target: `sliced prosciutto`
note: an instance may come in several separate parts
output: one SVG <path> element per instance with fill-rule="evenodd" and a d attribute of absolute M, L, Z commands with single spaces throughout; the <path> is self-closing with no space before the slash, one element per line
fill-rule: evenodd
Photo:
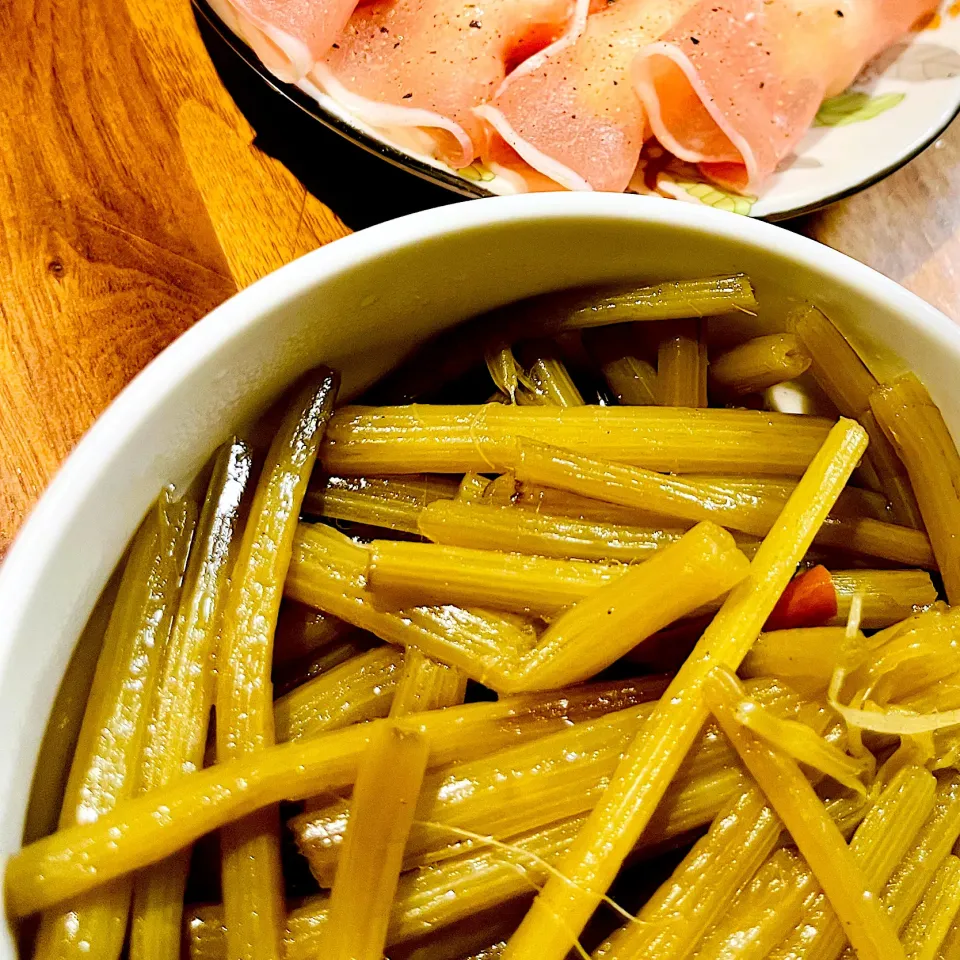
<path fill-rule="evenodd" d="M 631 179 L 648 132 L 644 111 L 631 83 L 631 66 L 640 51 L 665 33 L 696 0 L 604 0 L 600 9 L 589 16 L 583 32 L 569 42 L 528 61 L 510 75 L 490 104 L 484 105 L 476 111 L 529 165 L 568 189 L 624 191 Z"/>
<path fill-rule="evenodd" d="M 700 164 L 702 170 L 717 182 L 743 192 L 756 192 L 784 158 L 789 156 L 812 122 L 822 100 L 845 89 L 870 59 L 897 40 L 938 4 L 929 0 L 717 0 L 701 0 L 658 41 L 643 49 L 634 65 L 633 79 L 655 135 L 664 146 L 681 159 Z"/>
<path fill-rule="evenodd" d="M 652 132 L 677 157 L 698 164 L 712 178 L 739 191 L 755 191 L 793 149 L 808 128 L 822 99 L 846 88 L 868 60 L 908 31 L 914 22 L 937 6 L 930 0 L 614 0 L 590 16 L 582 33 L 572 41 L 523 65 L 510 76 L 490 103 L 477 108 L 477 114 L 532 167 L 569 189 L 624 190 L 630 182 L 645 138 Z"/>
<path fill-rule="evenodd" d="M 380 128 L 418 127 L 430 132 L 433 152 L 454 167 L 467 166 L 481 153 L 486 128 L 472 109 L 490 98 L 513 66 L 563 37 L 566 31 L 579 31 L 586 16 L 586 0 L 492 0 L 482 3 L 465 3 L 458 0 L 375 0 L 358 8 L 325 58 L 312 70 L 311 79 L 353 114 Z"/>
<path fill-rule="evenodd" d="M 266 67 L 282 80 L 293 83 L 300 81 L 327 52 L 355 9 L 358 0 L 210 0 L 211 6 L 224 21 L 251 46 Z"/>

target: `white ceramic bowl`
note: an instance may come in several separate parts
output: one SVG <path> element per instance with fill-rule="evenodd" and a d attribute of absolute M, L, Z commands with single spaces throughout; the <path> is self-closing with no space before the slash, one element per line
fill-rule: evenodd
<path fill-rule="evenodd" d="M 947 318 L 886 278 L 832 250 L 768 224 L 712 210 L 662 200 L 618 195 L 544 194 L 469 202 L 415 215 L 342 239 L 285 267 L 231 299 L 191 329 L 147 367 L 106 411 L 68 460 L 25 525 L 0 572 L 0 855 L 18 849 L 39 744 L 58 685 L 77 637 L 99 593 L 150 502 L 162 485 L 192 474 L 235 427 L 250 418 L 303 372 L 322 361 L 342 370 L 345 393 L 354 393 L 396 363 L 418 340 L 503 302 L 565 286 L 622 280 L 680 278 L 744 270 L 754 279 L 765 314 L 775 319 L 796 299 L 813 299 L 884 366 L 898 356 L 924 379 L 955 432 L 960 437 L 960 332 Z M 15 956 L 11 938 L 0 941 L 0 960 Z"/>

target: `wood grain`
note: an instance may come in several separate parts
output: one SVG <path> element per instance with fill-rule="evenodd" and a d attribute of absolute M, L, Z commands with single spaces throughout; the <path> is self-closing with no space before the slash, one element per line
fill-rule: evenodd
<path fill-rule="evenodd" d="M 414 180 L 356 149 L 275 96 L 196 19 L 187 0 L 18 0 L 0 4 L 0 143 L 0 267 L 4 281 L 0 290 L 0 556 L 66 454 L 113 397 L 167 343 L 233 292 L 294 257 L 348 232 L 341 218 L 355 227 L 451 200 L 451 196 Z M 960 318 L 960 127 L 955 127 L 919 159 L 869 191 L 792 225 L 880 270 Z"/>
<path fill-rule="evenodd" d="M 253 147 L 254 133 L 223 88 L 199 38 L 187 1 L 109 0 L 22 0 L 0 5 L 0 39 L 6 52 L 0 77 L 0 264 L 5 280 L 0 301 L 0 554 L 69 450 L 113 397 L 165 345 L 238 288 L 296 255 L 347 232 L 342 223 L 277 162 Z M 210 134 L 197 119 L 197 111 L 208 111 L 222 139 L 216 174 L 231 190 L 218 189 L 210 171 Z"/>

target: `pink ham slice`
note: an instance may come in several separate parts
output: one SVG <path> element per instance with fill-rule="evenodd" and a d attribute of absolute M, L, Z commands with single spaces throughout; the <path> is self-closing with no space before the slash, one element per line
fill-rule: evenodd
<path fill-rule="evenodd" d="M 250 45 L 267 68 L 284 82 L 298 83 L 328 51 L 356 7 L 358 0 L 210 0 L 212 7 L 223 20 Z"/>
<path fill-rule="evenodd" d="M 920 17 L 932 11 L 937 4 L 928 0 L 794 0 L 701 0 L 658 41 L 644 48 L 633 65 L 633 79 L 655 135 L 667 149 L 686 161 L 698 163 L 706 174 L 723 185 L 742 192 L 756 192 L 807 131 L 823 98 L 844 91 L 871 58 L 905 34 Z"/>
<path fill-rule="evenodd" d="M 631 83 L 630 68 L 639 51 L 662 35 L 697 0 L 614 0 L 589 16 L 582 34 L 563 45 L 527 61 L 510 75 L 491 102 L 475 111 L 532 167 L 568 189 L 623 191 L 630 182 L 648 129 L 644 112 Z"/>
<path fill-rule="evenodd" d="M 486 134 L 483 124 L 471 109 L 489 99 L 513 65 L 563 38 L 565 31 L 582 29 L 587 0 L 489 0 L 483 4 L 448 0 L 376 0 L 358 8 L 327 55 L 312 71 L 311 79 L 353 114 L 380 128 L 419 127 L 431 133 L 433 152 L 456 168 L 468 165 L 479 155 Z"/>
<path fill-rule="evenodd" d="M 621 191 L 630 183 L 644 139 L 652 132 L 678 157 L 701 165 L 704 172 L 723 184 L 742 191 L 757 189 L 806 132 L 822 99 L 845 89 L 869 59 L 907 32 L 913 23 L 937 5 L 927 0 L 633 0 L 617 0 L 589 17 L 583 33 L 550 55 L 533 59 L 511 74 L 490 103 L 475 110 L 528 164 L 566 188 Z"/>

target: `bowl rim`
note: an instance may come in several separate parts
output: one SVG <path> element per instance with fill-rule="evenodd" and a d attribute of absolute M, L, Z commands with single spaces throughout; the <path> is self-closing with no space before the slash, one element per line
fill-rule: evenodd
<path fill-rule="evenodd" d="M 249 334 L 269 316 L 311 290 L 390 254 L 472 230 L 505 230 L 532 224 L 612 224 L 641 228 L 652 225 L 740 245 L 795 264 L 901 315 L 905 329 L 922 332 L 933 346 L 960 361 L 960 328 L 935 308 L 886 277 L 846 255 L 769 223 L 717 210 L 658 198 L 609 194 L 548 193 L 499 197 L 423 211 L 341 238 L 282 267 L 226 300 L 166 347 L 113 400 L 66 459 L 18 533 L 0 569 L 0 684 L 9 683 L 18 658 L 23 658 L 34 612 L 41 609 L 61 545 L 61 530 L 69 529 L 96 498 L 98 485 L 118 452 L 143 435 L 144 426 L 169 402 L 183 380 L 198 374 L 218 353 Z M 7 736 L 17 739 L 16 723 Z M 58 584 L 55 589 L 69 589 L 71 584 Z"/>
<path fill-rule="evenodd" d="M 657 222 L 755 246 L 853 287 L 868 299 L 883 299 L 911 325 L 923 329 L 941 348 L 960 354 L 960 328 L 935 307 L 872 268 L 814 240 L 760 220 L 659 198 L 613 194 L 542 193 L 495 197 L 422 211 L 368 228 L 329 243 L 281 267 L 237 293 L 196 322 L 149 362 L 105 409 L 67 457 L 21 527 L 0 567 L 0 608 L 6 612 L 0 631 L 0 672 L 6 667 L 8 641 L 22 626 L 57 541 L 57 526 L 94 492 L 99 466 L 132 436 L 151 412 L 163 405 L 172 386 L 258 322 L 263 315 L 302 295 L 308 288 L 394 250 L 461 231 L 540 219 L 598 219 L 642 223 Z"/>

